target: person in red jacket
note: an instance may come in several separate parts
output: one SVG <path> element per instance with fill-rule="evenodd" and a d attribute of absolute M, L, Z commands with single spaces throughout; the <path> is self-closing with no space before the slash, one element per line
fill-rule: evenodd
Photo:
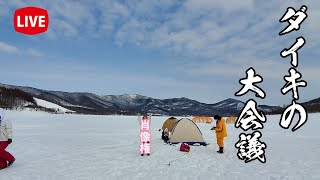
<path fill-rule="evenodd" d="M 216 131 L 216 135 L 217 143 L 219 147 L 219 151 L 216 151 L 221 154 L 222 154 L 224 149 L 224 138 L 227 137 L 227 133 L 226 126 L 224 118 L 220 117 L 219 115 L 215 115 L 214 118 L 216 121 L 216 127 L 214 127 L 210 130 L 214 130 Z"/>
<path fill-rule="evenodd" d="M 12 143 L 12 127 L 11 122 L 7 119 L 4 118 L 4 110 L 0 108 L 0 170 L 5 168 L 11 166 L 15 159 L 10 153 L 6 151 L 7 146 Z"/>

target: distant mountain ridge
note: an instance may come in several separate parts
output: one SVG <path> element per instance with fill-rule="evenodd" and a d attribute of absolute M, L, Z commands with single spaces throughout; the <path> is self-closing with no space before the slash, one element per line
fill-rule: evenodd
<path fill-rule="evenodd" d="M 199 116 L 211 116 L 215 114 L 220 114 L 223 116 L 238 116 L 238 115 L 246 103 L 235 99 L 229 98 L 218 103 L 210 104 L 203 103 L 183 97 L 181 98 L 161 99 L 157 99 L 136 94 L 112 95 L 106 95 L 102 96 L 91 93 L 80 93 L 76 92 L 74 93 L 58 91 L 53 91 L 43 90 L 31 87 L 19 86 L 0 84 L 0 87 L 3 87 L 11 89 L 18 89 L 31 95 L 31 96 L 51 102 L 63 107 L 79 113 L 94 114 L 115 114 L 134 115 L 144 113 L 148 113 L 162 115 L 182 116 L 186 115 Z M 258 108 L 266 113 L 276 110 L 278 110 L 282 107 L 277 106 L 259 105 Z"/>

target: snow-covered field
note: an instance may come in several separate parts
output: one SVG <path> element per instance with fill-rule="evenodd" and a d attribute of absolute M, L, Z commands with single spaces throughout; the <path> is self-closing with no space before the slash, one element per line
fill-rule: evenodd
<path fill-rule="evenodd" d="M 320 137 L 319 133 L 320 123 L 320 114 L 309 114 L 309 120 L 303 127 L 293 133 L 290 129 L 284 130 L 278 125 L 280 116 L 269 116 L 262 133 L 262 140 L 267 144 L 266 155 L 267 162 L 263 164 L 257 160 L 246 164 L 237 158 L 234 144 L 239 140 L 238 135 L 243 130 L 234 128 L 232 124 L 227 124 L 228 136 L 225 140 L 225 154 L 216 154 L 215 133 L 209 130 L 213 125 L 205 124 L 198 124 L 206 140 L 210 145 L 206 147 L 191 147 L 191 152 L 169 166 L 166 164 L 182 155 L 177 146 L 164 145 L 160 138 L 159 130 L 166 118 L 162 117 L 153 117 L 151 126 L 152 130 L 152 143 L 153 155 L 141 157 L 139 153 L 139 125 L 137 117 L 117 116 L 56 115 L 39 112 L 21 112 L 9 111 L 6 116 L 12 120 L 15 134 L 13 142 L 8 149 L 16 158 L 16 162 L 9 168 L 0 171 L 0 179 L 9 180 L 13 179 L 30 180 L 40 179 L 44 180 L 57 179 L 61 180 L 86 179 L 212 179 L 216 180 L 221 179 L 225 180 L 234 179 L 254 180 L 275 179 L 304 179 L 308 180 L 320 179 Z M 295 120 L 290 128 L 297 122 Z"/>

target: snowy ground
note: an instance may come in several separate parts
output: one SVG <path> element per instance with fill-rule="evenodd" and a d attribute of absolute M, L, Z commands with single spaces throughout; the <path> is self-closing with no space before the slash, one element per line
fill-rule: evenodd
<path fill-rule="evenodd" d="M 267 145 L 266 155 L 267 163 L 263 164 L 257 160 L 247 164 L 237 158 L 234 145 L 238 140 L 238 136 L 241 131 L 229 123 L 227 127 L 229 136 L 225 141 L 225 154 L 221 155 L 216 152 L 215 135 L 210 129 L 212 125 L 204 124 L 199 125 L 205 139 L 210 145 L 206 147 L 191 147 L 191 152 L 169 166 L 165 164 L 179 157 L 182 153 L 178 151 L 178 146 L 172 146 L 166 145 L 161 141 L 159 129 L 166 118 L 162 117 L 152 117 L 152 138 L 153 154 L 142 158 L 139 154 L 139 125 L 137 117 L 115 116 L 54 115 L 40 112 L 16 112 L 12 111 L 7 113 L 7 117 L 12 120 L 15 133 L 14 141 L 8 149 L 17 159 L 12 167 L 0 171 L 0 179 L 12 180 L 10 179 L 32 180 L 39 179 L 44 180 L 57 179 L 61 180 L 84 179 L 221 179 L 226 180 L 233 179 L 258 180 L 271 179 L 320 179 L 320 137 L 318 133 L 320 122 L 320 114 L 309 114 L 309 121 L 300 129 L 293 133 L 290 129 L 286 130 L 279 127 L 279 116 L 269 116 L 262 133 L 262 139 Z"/>

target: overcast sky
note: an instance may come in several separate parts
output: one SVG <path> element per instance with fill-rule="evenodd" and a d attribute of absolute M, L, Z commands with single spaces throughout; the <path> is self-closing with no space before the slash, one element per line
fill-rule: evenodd
<path fill-rule="evenodd" d="M 291 103 L 292 92 L 282 95 L 280 91 L 285 83 L 283 76 L 287 75 L 291 64 L 291 57 L 283 58 L 279 54 L 284 48 L 288 48 L 293 45 L 298 37 L 303 36 L 307 42 L 299 51 L 299 65 L 297 69 L 302 75 L 302 79 L 308 82 L 308 87 L 299 87 L 300 103 L 309 100 L 319 97 L 320 77 L 319 45 L 320 41 L 320 0 L 303 1 L 299 0 L 284 1 L 274 0 L 188 0 L 184 1 L 162 0 L 130 0 L 113 1 L 109 0 L 55 1 L 38 1 L 12 0 L 0 2 L 0 83 L 27 86 L 51 90 L 57 90 L 73 92 L 90 92 L 102 95 L 133 93 L 158 98 L 185 97 L 208 103 L 214 103 L 229 98 L 235 98 L 245 101 L 253 97 L 261 104 L 279 105 Z M 26 6 L 38 6 L 48 10 L 50 19 L 48 32 L 34 36 L 23 35 L 15 32 L 13 26 L 13 18 L 14 10 Z M 243 86 L 237 81 L 246 76 L 245 72 L 250 67 L 254 68 L 257 73 L 263 77 L 264 81 L 257 85 L 266 92 L 266 99 L 260 100 L 250 92 L 240 98 L 233 95 Z M 294 31 L 283 36 L 277 35 L 289 24 L 278 22 L 290 5 L 297 10 L 304 4 L 301 2 L 306 2 L 308 18 L 303 22 L 299 31 Z"/>

